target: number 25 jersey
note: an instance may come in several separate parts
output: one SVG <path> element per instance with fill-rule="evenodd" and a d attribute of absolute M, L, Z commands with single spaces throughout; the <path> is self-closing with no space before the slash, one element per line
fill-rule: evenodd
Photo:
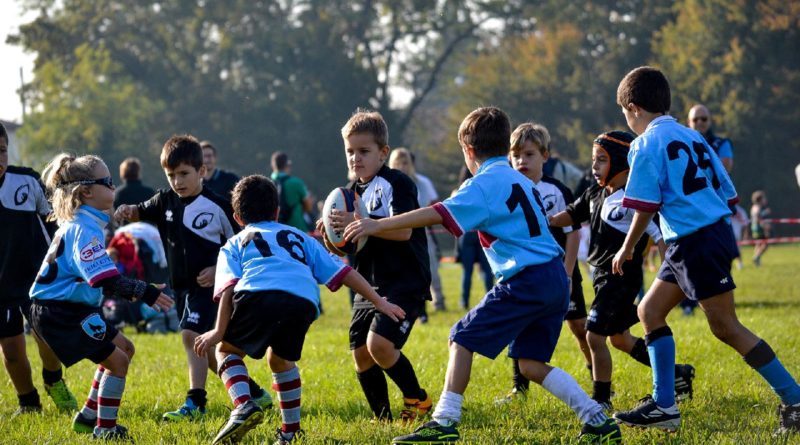
<path fill-rule="evenodd" d="M 628 158 L 630 169 L 623 202 L 625 207 L 648 212 L 659 212 L 661 231 L 666 242 L 672 242 L 731 215 L 729 206 L 738 202 L 736 191 L 717 154 L 709 147 L 701 134 L 680 124 L 671 116 L 661 116 L 651 121 L 643 133 L 632 142 Z"/>

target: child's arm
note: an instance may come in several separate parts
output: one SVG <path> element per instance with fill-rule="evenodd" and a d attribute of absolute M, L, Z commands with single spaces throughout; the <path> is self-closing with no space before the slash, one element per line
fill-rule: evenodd
<path fill-rule="evenodd" d="M 117 208 L 114 214 L 114 219 L 119 222 L 126 220 L 128 221 L 135 222 L 139 221 L 139 213 L 138 206 L 134 205 L 122 205 Z"/>
<path fill-rule="evenodd" d="M 580 234 L 578 230 L 574 230 L 566 235 L 565 251 L 564 264 L 568 277 L 572 277 L 577 258 L 577 254 L 580 242 Z"/>
<path fill-rule="evenodd" d="M 334 228 L 345 227 L 357 219 L 364 217 L 369 218 L 368 216 L 358 215 L 357 212 L 342 212 L 344 211 L 333 209 L 330 214 L 330 219 Z M 402 229 L 390 230 L 381 230 L 371 235 L 373 236 L 392 241 L 406 241 L 410 239 L 412 234 L 412 229 L 408 228 L 400 228 Z M 359 208 L 357 204 L 355 208 Z M 361 199 L 357 197 L 356 200 Z"/>
<path fill-rule="evenodd" d="M 229 286 L 220 294 L 220 298 L 215 328 L 199 336 L 195 339 L 194 350 L 195 354 L 201 357 L 205 356 L 208 352 L 211 349 L 222 340 L 229 324 L 232 312 L 232 299 L 234 286 Z"/>
<path fill-rule="evenodd" d="M 374 305 L 376 309 L 389 317 L 396 322 L 405 318 L 405 313 L 403 309 L 396 305 L 389 302 L 384 298 L 377 294 L 373 288 L 360 273 L 351 269 L 341 282 L 364 297 Z"/>
<path fill-rule="evenodd" d="M 662 262 L 665 260 L 667 247 L 666 244 L 663 239 L 661 239 L 656 243 L 657 245 L 660 257 Z"/>
<path fill-rule="evenodd" d="M 425 227 L 443 223 L 442 216 L 432 207 L 425 207 L 416 210 L 386 218 L 375 220 L 368 218 L 363 218 L 355 220 L 346 227 L 344 234 L 345 238 L 349 241 L 356 241 L 362 237 L 369 236 L 379 233 L 385 233 L 402 229 L 411 229 L 419 227 Z"/>
<path fill-rule="evenodd" d="M 622 267 L 624 263 L 632 258 L 632 254 L 635 247 L 654 215 L 654 212 L 647 212 L 640 210 L 636 210 L 628 233 L 622 246 L 615 256 L 612 262 L 612 272 L 619 275 L 623 275 Z"/>
<path fill-rule="evenodd" d="M 548 222 L 550 226 L 557 227 L 565 227 L 570 226 L 574 224 L 572 217 L 567 211 L 562 211 L 550 218 Z M 569 233 L 575 233 L 575 231 Z"/>

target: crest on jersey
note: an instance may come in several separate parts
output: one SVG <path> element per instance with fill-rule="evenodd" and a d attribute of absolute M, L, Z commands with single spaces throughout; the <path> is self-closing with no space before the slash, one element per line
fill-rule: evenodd
<path fill-rule="evenodd" d="M 80 249 L 80 255 L 81 261 L 86 262 L 91 262 L 104 256 L 106 253 L 102 245 L 96 237 L 92 237 L 91 241 Z"/>
<path fill-rule="evenodd" d="M 87 317 L 80 323 L 83 330 L 87 335 L 95 340 L 102 341 L 105 337 L 107 328 L 104 320 L 96 312 Z"/>
<path fill-rule="evenodd" d="M 30 184 L 24 184 L 17 188 L 14 194 L 14 201 L 15 205 L 19 206 L 26 202 L 29 196 L 30 190 Z"/>
<path fill-rule="evenodd" d="M 195 216 L 192 222 L 192 228 L 197 229 L 195 230 L 200 230 L 208 226 L 213 220 L 214 215 L 209 212 L 202 212 Z"/>
<path fill-rule="evenodd" d="M 544 209 L 547 214 L 548 214 L 553 210 L 556 205 L 556 198 L 555 194 L 546 194 L 548 195 L 544 195 L 542 199 L 544 204 Z"/>
<path fill-rule="evenodd" d="M 370 202 L 368 202 L 366 206 L 368 211 L 371 213 L 375 212 L 381 208 L 383 203 L 383 189 L 377 185 L 372 196 Z"/>
<path fill-rule="evenodd" d="M 608 215 L 608 219 L 611 221 L 620 221 L 624 218 L 627 213 L 627 209 L 620 207 L 622 206 L 612 207 Z"/>

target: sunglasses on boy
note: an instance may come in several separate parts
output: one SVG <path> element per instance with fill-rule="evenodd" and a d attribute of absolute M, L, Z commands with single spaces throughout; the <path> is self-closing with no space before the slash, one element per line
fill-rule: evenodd
<path fill-rule="evenodd" d="M 113 189 L 114 186 L 113 181 L 111 176 L 101 178 L 71 181 L 63 184 L 64 185 L 74 184 L 85 185 L 102 185 L 109 188 L 109 189 Z"/>

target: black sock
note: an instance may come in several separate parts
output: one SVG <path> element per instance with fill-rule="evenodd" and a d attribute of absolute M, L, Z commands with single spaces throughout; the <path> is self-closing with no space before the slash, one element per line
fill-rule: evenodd
<path fill-rule="evenodd" d="M 261 396 L 262 394 L 263 396 L 264 389 L 257 383 L 251 377 L 248 382 L 250 393 L 252 398 L 256 398 Z"/>
<path fill-rule="evenodd" d="M 404 398 L 424 400 L 428 397 L 421 388 L 412 365 L 405 355 L 404 356 L 401 352 L 399 358 L 393 366 L 383 371 L 395 382 L 400 389 Z"/>
<path fill-rule="evenodd" d="M 593 394 L 592 399 L 593 399 L 599 402 L 606 402 L 610 401 L 611 386 L 611 382 L 593 381 Z"/>
<path fill-rule="evenodd" d="M 375 365 L 366 371 L 357 373 L 357 377 L 367 399 L 369 405 L 376 417 L 383 420 L 392 420 L 387 384 L 383 370 L 379 366 Z"/>
<path fill-rule="evenodd" d="M 650 359 L 646 344 L 644 339 L 638 338 L 635 343 L 629 354 L 632 358 L 646 366 L 651 367 Z"/>
<path fill-rule="evenodd" d="M 39 394 L 35 388 L 34 390 L 26 394 L 18 395 L 19 406 L 34 407 L 40 407 L 41 405 Z"/>
<path fill-rule="evenodd" d="M 590 378 L 593 379 L 593 368 L 591 363 L 588 363 L 586 366 L 587 369 L 590 375 Z"/>
<path fill-rule="evenodd" d="M 206 390 L 202 389 L 190 389 L 187 393 L 187 397 L 193 402 L 195 406 L 203 408 L 206 406 L 207 400 L 207 394 Z"/>
<path fill-rule="evenodd" d="M 51 371 L 43 368 L 42 373 L 43 380 L 45 385 L 52 385 L 62 380 L 63 376 L 62 368 L 60 366 L 59 369 L 55 371 Z"/>
<path fill-rule="evenodd" d="M 529 385 L 530 381 L 521 373 L 519 366 L 519 362 L 517 359 L 513 359 L 513 380 L 514 388 L 521 391 L 526 391 L 529 389 Z"/>

